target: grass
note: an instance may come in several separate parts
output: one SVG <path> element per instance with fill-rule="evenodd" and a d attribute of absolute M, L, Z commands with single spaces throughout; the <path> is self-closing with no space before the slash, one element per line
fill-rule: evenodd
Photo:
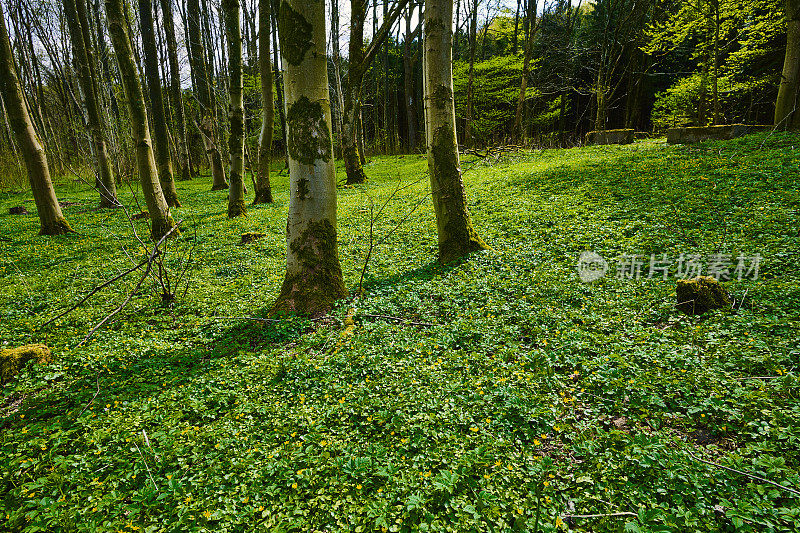
<path fill-rule="evenodd" d="M 227 220 L 225 193 L 211 193 L 208 179 L 178 183 L 184 231 L 166 257 L 172 268 L 192 249 L 188 290 L 171 309 L 162 306 L 154 288 L 146 286 L 117 318 L 80 347 L 84 335 L 132 289 L 133 279 L 110 287 L 54 325 L 40 326 L 97 284 L 128 267 L 142 254 L 119 210 L 96 210 L 97 195 L 70 182 L 57 185 L 67 218 L 78 233 L 57 238 L 39 237 L 37 217 L 7 215 L 10 206 L 33 204 L 27 193 L 0 191 L 0 342 L 6 346 L 47 343 L 57 360 L 50 366 L 32 366 L 3 388 L 0 529 L 10 531 L 554 531 L 796 531 L 800 526 L 800 497 L 789 491 L 694 459 L 701 458 L 797 489 L 800 485 L 800 406 L 797 374 L 800 355 L 800 177 L 796 135 L 760 135 L 724 142 L 670 148 L 659 142 L 516 154 L 494 164 L 468 160 L 463 163 L 474 225 L 493 249 L 447 267 L 435 263 L 436 236 L 422 156 L 376 157 L 367 166 L 368 184 L 339 191 L 339 248 L 346 285 L 355 292 L 368 245 L 371 196 L 379 207 L 399 184 L 411 185 L 395 195 L 375 226 L 378 245 L 366 273 L 364 296 L 342 302 L 326 320 L 264 324 L 234 317 L 264 316 L 282 283 L 287 177 L 274 177 L 275 205 L 250 207 L 247 218 Z M 616 279 L 614 259 L 627 254 L 649 254 L 719 254 L 762 256 L 759 276 L 725 284 L 744 306 L 691 319 L 674 311 L 674 279 Z M 591 249 L 610 261 L 609 275 L 589 285 L 576 275 L 577 257 Z M 241 233 L 263 232 L 267 236 L 242 247 Z M 367 315 L 395 316 L 434 326 L 417 326 Z"/>

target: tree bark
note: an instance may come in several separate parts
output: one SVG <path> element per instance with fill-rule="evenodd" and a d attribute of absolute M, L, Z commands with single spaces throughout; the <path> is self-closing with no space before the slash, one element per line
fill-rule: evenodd
<path fill-rule="evenodd" d="M 64 7 L 74 54 L 78 70 L 78 78 L 83 94 L 87 117 L 97 168 L 98 178 L 96 182 L 99 190 L 101 207 L 113 207 L 118 205 L 116 194 L 116 184 L 108 153 L 104 135 L 104 126 L 98 102 L 98 83 L 93 49 L 89 32 L 88 17 L 84 0 L 64 0 Z"/>
<path fill-rule="evenodd" d="M 407 125 L 407 150 L 412 153 L 417 149 L 417 121 L 414 76 L 414 68 L 417 62 L 418 57 L 418 53 L 412 51 L 413 40 L 418 36 L 422 26 L 420 21 L 415 29 L 411 31 L 411 20 L 414 9 L 414 4 L 409 4 L 408 13 L 406 20 L 406 34 L 404 44 L 404 97 Z"/>
<path fill-rule="evenodd" d="M 229 100 L 229 114 L 230 130 L 228 148 L 230 159 L 228 209 L 228 219 L 246 215 L 244 191 L 244 115 L 243 92 L 242 47 L 241 18 L 241 7 L 240 0 L 222 0 L 222 11 L 228 44 Z"/>
<path fill-rule="evenodd" d="M 179 178 L 183 180 L 192 180 L 188 147 L 185 115 L 184 110 L 180 77 L 180 71 L 172 8 L 172 0 L 160 0 L 166 37 L 168 59 L 170 75 L 170 86 L 169 90 L 171 102 L 173 108 L 178 146 L 178 156 Z"/>
<path fill-rule="evenodd" d="M 158 63 L 158 58 L 153 21 L 153 6 L 150 0 L 138 0 L 140 25 L 144 57 L 144 68 L 150 100 L 152 115 L 151 119 L 153 130 L 154 151 L 158 172 L 158 176 L 163 194 L 168 206 L 173 207 L 180 207 L 174 180 L 174 175 L 169 142 L 169 138 Z"/>
<path fill-rule="evenodd" d="M 130 39 L 124 14 L 123 0 L 105 0 L 106 12 L 110 36 L 117 60 L 122 84 L 128 106 L 136 153 L 136 159 L 142 191 L 146 202 L 151 223 L 151 235 L 154 240 L 159 240 L 175 226 L 158 178 L 158 171 L 151 143 L 146 106 L 141 83 L 134 58 Z M 179 232 L 174 231 L 173 235 Z"/>
<path fill-rule="evenodd" d="M 445 264 L 474 251 L 488 248 L 473 228 L 466 202 L 466 195 L 461 175 L 458 147 L 455 131 L 455 115 L 452 73 L 452 15 L 453 3 L 448 0 L 425 0 L 425 29 L 423 69 L 425 88 L 426 134 L 431 191 L 437 223 L 439 260 Z"/>
<path fill-rule="evenodd" d="M 188 0 L 187 5 L 188 30 L 189 38 L 188 46 L 193 72 L 195 95 L 200 108 L 198 126 L 206 151 L 212 175 L 212 190 L 221 190 L 229 188 L 225 177 L 221 157 L 215 141 L 214 128 L 215 106 L 209 80 L 201 27 L 200 7 L 199 0 Z"/>
<path fill-rule="evenodd" d="M 328 89 L 324 2 L 309 2 L 305 0 L 282 0 L 280 5 L 279 24 L 281 52 L 285 67 L 284 85 L 287 107 L 288 147 L 290 178 L 290 198 L 287 228 L 286 274 L 278 297 L 272 309 L 272 314 L 298 314 L 320 316 L 328 312 L 335 301 L 348 295 L 343 282 L 337 247 L 337 215 L 336 182 L 331 131 L 331 117 Z"/>
<path fill-rule="evenodd" d="M 261 82 L 262 114 L 262 125 L 259 138 L 257 181 L 256 179 L 254 204 L 273 203 L 273 199 L 270 181 L 270 171 L 274 122 L 274 110 L 273 77 L 270 55 L 271 51 L 270 40 L 270 0 L 259 0 L 259 63 Z"/>
<path fill-rule="evenodd" d="M 467 91 L 466 114 L 464 128 L 464 138 L 465 144 L 469 147 L 473 145 L 472 132 L 472 123 L 474 92 L 474 68 L 475 56 L 477 45 L 477 22 L 478 0 L 473 0 L 470 22 L 469 37 L 469 67 Z"/>
<path fill-rule="evenodd" d="M 523 63 L 523 71 L 520 81 L 520 91 L 518 97 L 515 119 L 513 130 L 513 136 L 515 140 L 520 140 L 523 136 L 523 122 L 528 79 L 530 71 L 530 63 L 533 52 L 533 45 L 535 33 L 534 29 L 535 25 L 537 6 L 537 0 L 528 0 L 528 5 L 526 9 L 525 25 L 527 29 L 526 33 L 526 39 Z"/>
<path fill-rule="evenodd" d="M 800 0 L 786 0 L 787 41 L 784 64 L 776 104 L 774 123 L 779 129 L 800 131 L 800 113 L 796 110 L 798 103 L 800 91 Z"/>
<path fill-rule="evenodd" d="M 70 232 L 71 228 L 62 214 L 50 177 L 46 154 L 32 124 L 15 66 L 5 21 L 5 15 L 0 3 L 0 92 L 6 108 L 7 118 L 22 153 L 40 221 L 40 235 L 56 235 Z"/>

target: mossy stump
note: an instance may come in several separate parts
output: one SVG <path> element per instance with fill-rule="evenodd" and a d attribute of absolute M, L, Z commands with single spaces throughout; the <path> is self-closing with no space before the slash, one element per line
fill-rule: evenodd
<path fill-rule="evenodd" d="M 48 364 L 52 362 L 52 354 L 49 348 L 42 344 L 33 344 L 13 348 L 0 350 L 0 382 L 5 383 L 12 379 L 24 368 L 26 364 L 32 360 L 39 364 Z"/>
<path fill-rule="evenodd" d="M 241 235 L 241 239 L 240 244 L 244 245 L 252 242 L 258 239 L 265 237 L 265 233 L 253 232 L 249 232 Z"/>
<path fill-rule="evenodd" d="M 732 305 L 732 301 L 727 291 L 715 278 L 707 276 L 699 276 L 691 279 L 678 280 L 676 285 L 677 309 L 688 315 L 700 315 L 714 309 L 726 308 Z"/>

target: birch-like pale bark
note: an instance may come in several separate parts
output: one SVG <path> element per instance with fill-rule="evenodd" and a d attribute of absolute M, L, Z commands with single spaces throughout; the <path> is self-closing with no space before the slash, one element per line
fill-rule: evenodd
<path fill-rule="evenodd" d="M 244 115 L 243 92 L 242 47 L 241 16 L 241 7 L 240 0 L 223 0 L 221 4 L 226 36 L 228 43 L 228 65 L 229 81 L 228 85 L 229 99 L 229 114 L 230 130 L 228 147 L 230 159 L 228 209 L 228 219 L 246 215 L 244 188 Z"/>
<path fill-rule="evenodd" d="M 488 248 L 473 228 L 466 202 L 466 195 L 461 174 L 458 147 L 455 130 L 455 110 L 454 106 L 451 51 L 452 47 L 452 18 L 453 2 L 446 0 L 425 0 L 424 55 L 423 64 L 428 165 L 431 183 L 432 196 L 437 223 L 439 260 L 445 264 L 474 251 Z"/>
<path fill-rule="evenodd" d="M 86 110 L 87 120 L 97 167 L 97 185 L 101 199 L 100 203 L 101 207 L 113 207 L 118 205 L 116 194 L 116 185 L 104 135 L 104 125 L 98 100 L 98 82 L 94 52 L 90 36 L 87 9 L 84 0 L 63 0 L 65 16 L 68 25 L 73 51 L 77 66 L 77 75 L 83 97 Z"/>
<path fill-rule="evenodd" d="M 261 81 L 262 113 L 262 126 L 260 131 L 254 204 L 273 203 L 273 199 L 270 181 L 270 171 L 274 122 L 274 109 L 273 76 L 270 55 L 271 51 L 270 26 L 270 0 L 259 0 L 259 34 L 258 38 L 259 50 L 259 65 Z"/>
<path fill-rule="evenodd" d="M 328 88 L 325 17 L 325 3 L 321 1 L 295 0 L 281 0 L 279 19 L 280 48 L 286 70 L 284 80 L 290 178 L 290 197 L 287 231 L 286 273 L 280 293 L 272 309 L 273 314 L 287 313 L 319 316 L 328 312 L 335 301 L 346 296 L 337 249 L 337 213 L 336 182 L 331 131 L 331 115 Z"/>
<path fill-rule="evenodd" d="M 44 149 L 33 126 L 16 70 L 5 21 L 5 15 L 0 3 L 0 92 L 5 105 L 7 119 L 22 153 L 40 221 L 40 235 L 56 235 L 70 232 L 71 228 L 62 213 L 51 181 L 47 159 Z"/>
<path fill-rule="evenodd" d="M 159 62 L 153 22 L 153 8 L 151 0 L 139 0 L 139 15 L 144 57 L 144 71 L 146 78 L 152 112 L 154 151 L 161 188 L 168 206 L 173 207 L 180 207 L 174 180 L 174 174 L 169 142 L 166 114 L 163 98 L 159 68 Z"/>
<path fill-rule="evenodd" d="M 800 0 L 786 0 L 787 39 L 787 43 L 781 81 L 776 102 L 774 122 L 780 129 L 800 130 L 800 113 L 796 109 L 800 101 Z"/>
<path fill-rule="evenodd" d="M 168 233 L 175 225 L 161 187 L 150 135 L 145 99 L 140 78 L 134 58 L 122 0 L 105 0 L 106 13 L 109 32 L 117 60 L 122 84 L 128 106 L 140 181 L 151 223 L 151 235 L 154 240 L 158 240 Z M 174 230 L 173 235 L 179 233 Z"/>

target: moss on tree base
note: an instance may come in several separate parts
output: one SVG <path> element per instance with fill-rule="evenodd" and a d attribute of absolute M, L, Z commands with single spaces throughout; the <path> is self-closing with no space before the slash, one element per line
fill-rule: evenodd
<path fill-rule="evenodd" d="M 460 238 L 456 239 L 450 239 L 439 243 L 439 263 L 447 264 L 473 252 L 491 249 L 477 234 L 471 226 L 468 228 L 469 236 L 467 239 Z"/>
<path fill-rule="evenodd" d="M 676 286 L 677 308 L 681 311 L 689 315 L 698 315 L 703 314 L 713 309 L 725 308 L 731 306 L 732 302 L 726 290 L 715 278 L 707 276 L 699 276 L 691 279 L 678 280 Z"/>
<path fill-rule="evenodd" d="M 168 233 L 175 225 L 174 219 L 170 216 L 165 219 L 160 221 L 158 220 L 152 220 L 151 237 L 154 241 L 158 241 Z M 170 235 L 171 239 L 180 235 L 180 230 L 176 228 Z"/>
<path fill-rule="evenodd" d="M 68 223 L 65 218 L 58 218 L 53 222 L 46 224 L 42 224 L 39 235 L 60 235 L 70 233 L 73 231 Z"/>
<path fill-rule="evenodd" d="M 217 183 L 212 185 L 211 191 L 228 190 L 229 186 L 227 182 L 223 182 L 221 183 Z"/>
<path fill-rule="evenodd" d="M 234 218 L 242 216 L 246 216 L 247 213 L 244 200 L 240 200 L 240 201 L 229 203 L 227 213 L 228 218 Z"/>
<path fill-rule="evenodd" d="M 275 202 L 272 195 L 271 188 L 264 188 L 266 189 L 256 190 L 254 200 L 252 201 L 253 205 L 264 204 L 271 204 Z"/>
<path fill-rule="evenodd" d="M 24 368 L 26 364 L 32 360 L 39 364 L 48 364 L 52 362 L 52 354 L 49 348 L 42 344 L 35 344 L 31 345 L 27 345 L 16 348 L 6 349 L 0 350 L 0 380 L 3 384 L 14 377 Z"/>

